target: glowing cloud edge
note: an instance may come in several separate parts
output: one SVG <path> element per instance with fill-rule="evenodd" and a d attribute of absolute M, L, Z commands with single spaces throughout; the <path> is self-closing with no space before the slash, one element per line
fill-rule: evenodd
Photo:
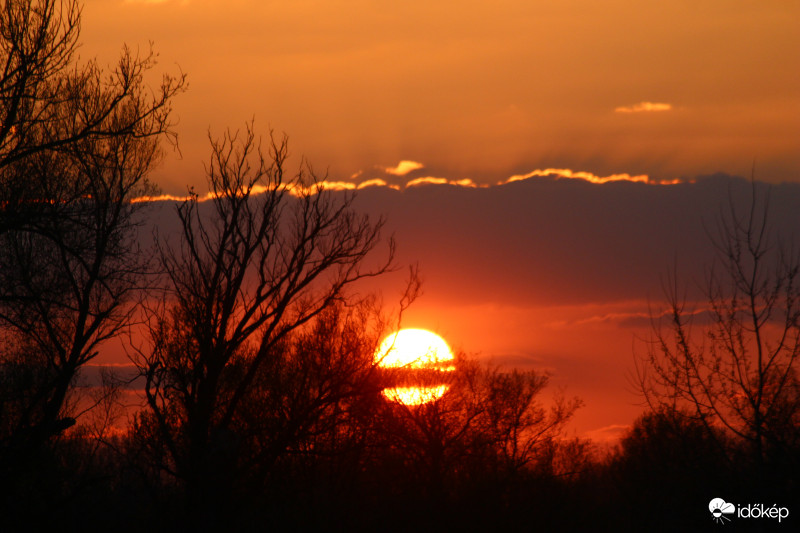
<path fill-rule="evenodd" d="M 467 188 L 488 188 L 536 178 L 561 179 L 576 179 L 599 185 L 611 182 L 626 182 L 640 183 L 653 186 L 665 186 L 685 183 L 682 179 L 664 180 L 653 180 L 646 174 L 633 175 L 626 173 L 613 174 L 606 176 L 600 176 L 587 171 L 574 171 L 570 169 L 547 168 L 533 170 L 525 174 L 513 175 L 506 179 L 493 184 L 477 184 L 471 179 L 450 180 L 446 178 L 429 176 L 411 179 L 403 185 L 390 184 L 379 178 L 368 179 L 359 183 L 340 181 L 321 181 L 309 186 L 283 185 L 278 188 L 295 196 L 312 195 L 324 191 L 354 191 L 370 187 L 391 189 L 400 191 L 420 186 L 433 185 L 443 185 Z M 145 196 L 133 199 L 131 203 L 162 201 L 186 201 L 193 198 L 189 195 L 179 195 L 163 194 L 154 196 Z M 254 186 L 250 194 L 256 195 L 274 189 L 276 187 Z M 211 193 L 196 196 L 198 201 L 206 201 L 216 197 Z"/>

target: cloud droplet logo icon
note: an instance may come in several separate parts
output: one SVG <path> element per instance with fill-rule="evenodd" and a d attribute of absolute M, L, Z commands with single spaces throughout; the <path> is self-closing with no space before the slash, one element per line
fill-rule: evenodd
<path fill-rule="evenodd" d="M 709 510 L 711 513 L 714 521 L 723 524 L 731 519 L 726 516 L 735 513 L 736 509 L 734 504 L 725 502 L 722 498 L 714 498 L 709 503 Z"/>

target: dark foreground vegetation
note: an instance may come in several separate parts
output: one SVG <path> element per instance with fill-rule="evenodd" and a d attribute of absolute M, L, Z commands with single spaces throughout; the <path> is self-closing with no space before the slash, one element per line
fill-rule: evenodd
<path fill-rule="evenodd" d="M 649 410 L 612 451 L 570 436 L 565 427 L 581 402 L 556 394 L 545 398 L 546 374 L 493 368 L 459 356 L 453 372 L 381 369 L 372 358 L 382 337 L 395 328 L 420 288 L 414 268 L 392 314 L 379 296 L 364 291 L 364 281 L 395 269 L 394 244 L 381 236 L 382 222 L 355 213 L 349 196 L 331 195 L 309 169 L 286 175 L 287 141 L 270 135 L 263 146 L 251 126 L 212 141 L 207 200 L 190 191 L 174 212 L 177 234 L 141 232 L 155 186 L 147 180 L 166 139 L 173 139 L 170 102 L 186 87 L 183 75 L 165 75 L 155 89 L 147 85 L 155 57 L 123 50 L 118 65 L 109 71 L 75 60 L 81 10 L 72 0 L 7 0 L 0 13 L 0 304 L 0 531 L 60 530 L 298 531 L 323 530 L 628 530 L 791 529 L 796 522 L 800 447 L 798 259 L 792 248 L 771 239 L 766 208 L 756 197 L 743 217 L 734 207 L 721 219 L 717 241 L 721 261 L 709 276 L 702 313 L 686 306 L 676 276 L 666 285 L 669 310 L 654 316 L 653 338 L 637 361 L 639 385 Z M 136 374 L 131 381 L 106 372 L 101 381 L 86 383 L 87 370 L 111 341 L 124 343 Z M 714 524 L 710 499 L 790 509 L 783 521 L 734 517 L 729 525 Z M 387 399 L 381 390 L 414 379 L 450 387 L 439 400 L 410 407 Z M 140 409 L 121 411 L 134 395 Z"/>
<path fill-rule="evenodd" d="M 77 429 L 54 438 L 37 453 L 13 487 L 4 484 L 4 530 L 20 531 L 64 528 L 77 530 L 332 531 L 544 530 L 549 531 L 708 531 L 717 528 L 707 507 L 710 499 L 723 495 L 726 501 L 784 506 L 794 511 L 798 497 L 796 459 L 773 457 L 754 465 L 749 449 L 731 443 L 722 451 L 701 425 L 667 415 L 650 414 L 638 420 L 617 448 L 604 457 L 583 440 L 558 438 L 554 433 L 539 434 L 555 414 L 528 406 L 525 414 L 535 419 L 530 426 L 514 427 L 513 413 L 525 391 L 531 391 L 533 375 L 501 374 L 475 368 L 454 385 L 453 394 L 433 404 L 413 408 L 390 403 L 373 393 L 328 406 L 298 431 L 274 410 L 252 412 L 236 423 L 236 430 L 216 433 L 201 478 L 180 477 L 171 470 L 175 468 L 144 414 L 129 434 L 99 437 L 88 429 Z M 774 520 L 746 521 L 734 519 L 725 528 L 742 531 L 791 531 L 797 519 L 792 515 L 779 524 Z M 508 388 L 479 407 L 473 403 L 499 384 Z M 273 402 L 270 391 L 261 390 L 253 403 Z M 515 441 L 513 429 L 527 430 Z"/>

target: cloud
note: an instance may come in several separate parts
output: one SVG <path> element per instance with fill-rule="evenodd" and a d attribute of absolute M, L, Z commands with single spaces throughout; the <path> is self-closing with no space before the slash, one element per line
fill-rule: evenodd
<path fill-rule="evenodd" d="M 631 428 L 631 426 L 626 424 L 612 424 L 607 426 L 595 429 L 587 432 L 586 436 L 597 443 L 617 443 Z"/>
<path fill-rule="evenodd" d="M 308 188 L 304 188 L 302 189 L 304 193 L 311 192 L 318 190 L 337 190 L 335 191 L 354 190 L 357 186 L 354 184 L 349 182 L 337 181 L 321 181 L 316 184 Z M 294 189 L 290 191 L 294 193 Z"/>
<path fill-rule="evenodd" d="M 489 185 L 478 185 L 472 180 L 468 178 L 457 180 L 450 180 L 446 178 L 427 176 L 425 177 L 416 178 L 409 181 L 405 184 L 405 188 L 415 187 L 421 185 L 452 185 L 467 188 L 485 188 Z M 395 188 L 399 190 L 396 186 Z"/>
<path fill-rule="evenodd" d="M 383 169 L 386 173 L 391 174 L 397 176 L 403 176 L 411 172 L 425 167 L 422 163 L 409 160 L 401 160 L 396 167 L 383 167 Z"/>
<path fill-rule="evenodd" d="M 660 275 L 678 251 L 688 279 L 703 279 L 703 267 L 713 259 L 713 249 L 709 248 L 703 221 L 712 220 L 731 193 L 739 206 L 750 190 L 746 180 L 727 178 L 704 179 L 667 186 L 640 176 L 621 174 L 602 176 L 565 169 L 543 169 L 512 177 L 498 185 L 474 188 L 470 182 L 455 182 L 445 177 L 423 176 L 393 187 L 380 180 L 328 182 L 321 186 L 332 193 L 358 190 L 355 206 L 377 216 L 387 216 L 399 242 L 406 243 L 410 254 L 402 259 L 424 265 L 427 286 L 444 301 L 517 303 L 537 302 L 543 305 L 636 300 L 661 297 Z M 597 309 L 571 320 L 583 320 L 583 326 L 594 324 L 626 328 L 649 327 L 650 317 L 645 306 Z M 783 185 L 773 208 L 777 228 L 797 229 L 796 207 L 800 194 L 800 185 Z M 706 319 L 699 306 L 696 321 Z M 179 197 L 161 197 L 165 200 L 185 200 Z M 693 293 L 687 296 L 691 302 L 698 296 Z M 576 180 L 586 186 L 570 186 Z"/>
<path fill-rule="evenodd" d="M 320 181 L 307 186 L 301 184 L 285 183 L 279 186 L 271 185 L 268 186 L 255 184 L 249 194 L 254 195 L 262 194 L 268 191 L 276 189 L 285 190 L 290 194 L 295 196 L 314 195 L 324 190 L 333 191 L 349 191 L 369 186 L 380 185 L 396 188 L 388 185 L 382 180 L 369 180 L 357 185 L 351 182 L 337 181 Z M 131 200 L 131 203 L 156 202 L 170 201 L 179 202 L 184 202 L 192 199 L 192 195 L 180 195 L 162 194 L 164 195 L 138 197 Z M 202 202 L 216 198 L 218 195 L 213 192 L 209 192 L 204 195 L 197 195 L 198 201 Z"/>
<path fill-rule="evenodd" d="M 478 185 L 473 182 L 474 181 L 468 178 L 467 178 L 459 180 L 453 181 L 448 182 L 451 184 L 458 185 L 463 187 L 474 188 L 478 187 Z"/>
<path fill-rule="evenodd" d="M 652 112 L 660 112 L 672 110 L 672 105 L 667 103 L 641 102 L 631 106 L 622 106 L 615 108 L 615 112 L 620 113 L 629 113 Z"/>
<path fill-rule="evenodd" d="M 384 187 L 397 190 L 425 185 L 450 185 L 465 188 L 487 188 L 492 186 L 483 184 L 477 184 L 470 178 L 455 180 L 442 177 L 426 176 L 409 180 L 405 185 L 390 184 L 384 179 L 376 178 L 368 179 L 357 183 L 342 181 L 322 181 L 310 187 L 287 185 L 281 186 L 294 195 L 313 194 L 321 190 L 333 190 L 337 191 L 361 189 L 369 187 Z M 681 179 L 653 181 L 646 175 L 634 175 L 623 173 L 601 176 L 585 171 L 574 171 L 570 169 L 547 168 L 534 170 L 525 174 L 514 175 L 496 184 L 500 186 L 537 177 L 553 177 L 557 179 L 579 179 L 595 184 L 622 181 L 641 183 L 652 185 L 672 185 L 688 182 Z M 133 203 L 156 201 L 186 201 L 190 199 L 190 195 L 178 195 L 164 194 L 156 196 L 147 196 L 134 199 Z M 420 165 L 413 169 L 424 168 L 421 164 L 411 161 L 402 161 L 396 168 L 385 169 L 388 173 L 400 176 L 412 171 L 411 166 Z M 267 191 L 268 187 L 257 185 L 253 189 L 253 194 L 259 194 Z M 199 196 L 200 201 L 212 199 L 215 194 L 209 193 Z M 361 171 L 351 175 L 351 179 L 355 179 L 362 175 Z"/>
<path fill-rule="evenodd" d="M 163 195 L 151 196 L 143 196 L 135 198 L 130 202 L 133 203 L 158 202 L 170 201 L 174 201 L 181 202 L 189 200 L 191 198 L 188 196 L 180 196 L 168 194 L 161 194 Z"/>
<path fill-rule="evenodd" d="M 388 184 L 385 180 L 381 179 L 371 179 L 362 182 L 357 185 L 357 189 L 362 189 L 364 188 L 377 186 L 378 187 L 386 187 L 394 189 L 399 191 L 399 186 L 393 185 Z"/>
<path fill-rule="evenodd" d="M 563 169 L 549 168 L 547 169 L 537 169 L 522 175 L 513 175 L 506 180 L 498 184 L 500 185 L 525 180 L 534 177 L 542 177 L 553 176 L 557 178 L 580 179 L 593 183 L 599 184 L 616 181 L 625 181 L 647 183 L 656 183 L 661 184 L 665 182 L 651 182 L 646 174 L 632 176 L 627 173 L 613 174 L 609 176 L 601 177 L 589 172 L 581 171 L 573 171 L 569 169 Z"/>
<path fill-rule="evenodd" d="M 651 315 L 646 311 L 632 311 L 630 312 L 612 312 L 604 314 L 594 315 L 576 320 L 571 325 L 576 325 L 583 326 L 602 323 L 615 323 L 621 326 L 623 325 L 631 327 L 647 327 L 651 325 Z"/>
<path fill-rule="evenodd" d="M 414 187 L 420 185 L 431 184 L 438 185 L 447 184 L 450 182 L 445 178 L 433 177 L 427 176 L 429 177 L 422 177 L 411 180 L 406 183 L 406 188 L 410 187 Z"/>

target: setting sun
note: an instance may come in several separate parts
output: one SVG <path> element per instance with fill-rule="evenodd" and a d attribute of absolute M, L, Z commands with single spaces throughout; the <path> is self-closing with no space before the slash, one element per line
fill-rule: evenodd
<path fill-rule="evenodd" d="M 401 369 L 410 371 L 412 380 L 424 381 L 424 383 L 403 385 L 385 389 L 381 392 L 387 399 L 407 405 L 418 405 L 441 398 L 450 387 L 444 383 L 429 383 L 432 375 L 435 381 L 438 373 L 454 371 L 453 361 L 454 357 L 448 345 L 440 336 L 423 329 L 403 329 L 391 334 L 384 339 L 375 354 L 375 359 L 380 367 L 387 369 Z M 426 371 L 434 371 L 434 374 L 421 374 Z"/>
<path fill-rule="evenodd" d="M 442 364 L 453 360 L 453 355 L 447 343 L 439 336 L 429 331 L 422 329 L 402 329 L 386 337 L 381 344 L 376 353 L 376 359 L 380 366 L 388 368 L 427 368 L 438 367 Z"/>

